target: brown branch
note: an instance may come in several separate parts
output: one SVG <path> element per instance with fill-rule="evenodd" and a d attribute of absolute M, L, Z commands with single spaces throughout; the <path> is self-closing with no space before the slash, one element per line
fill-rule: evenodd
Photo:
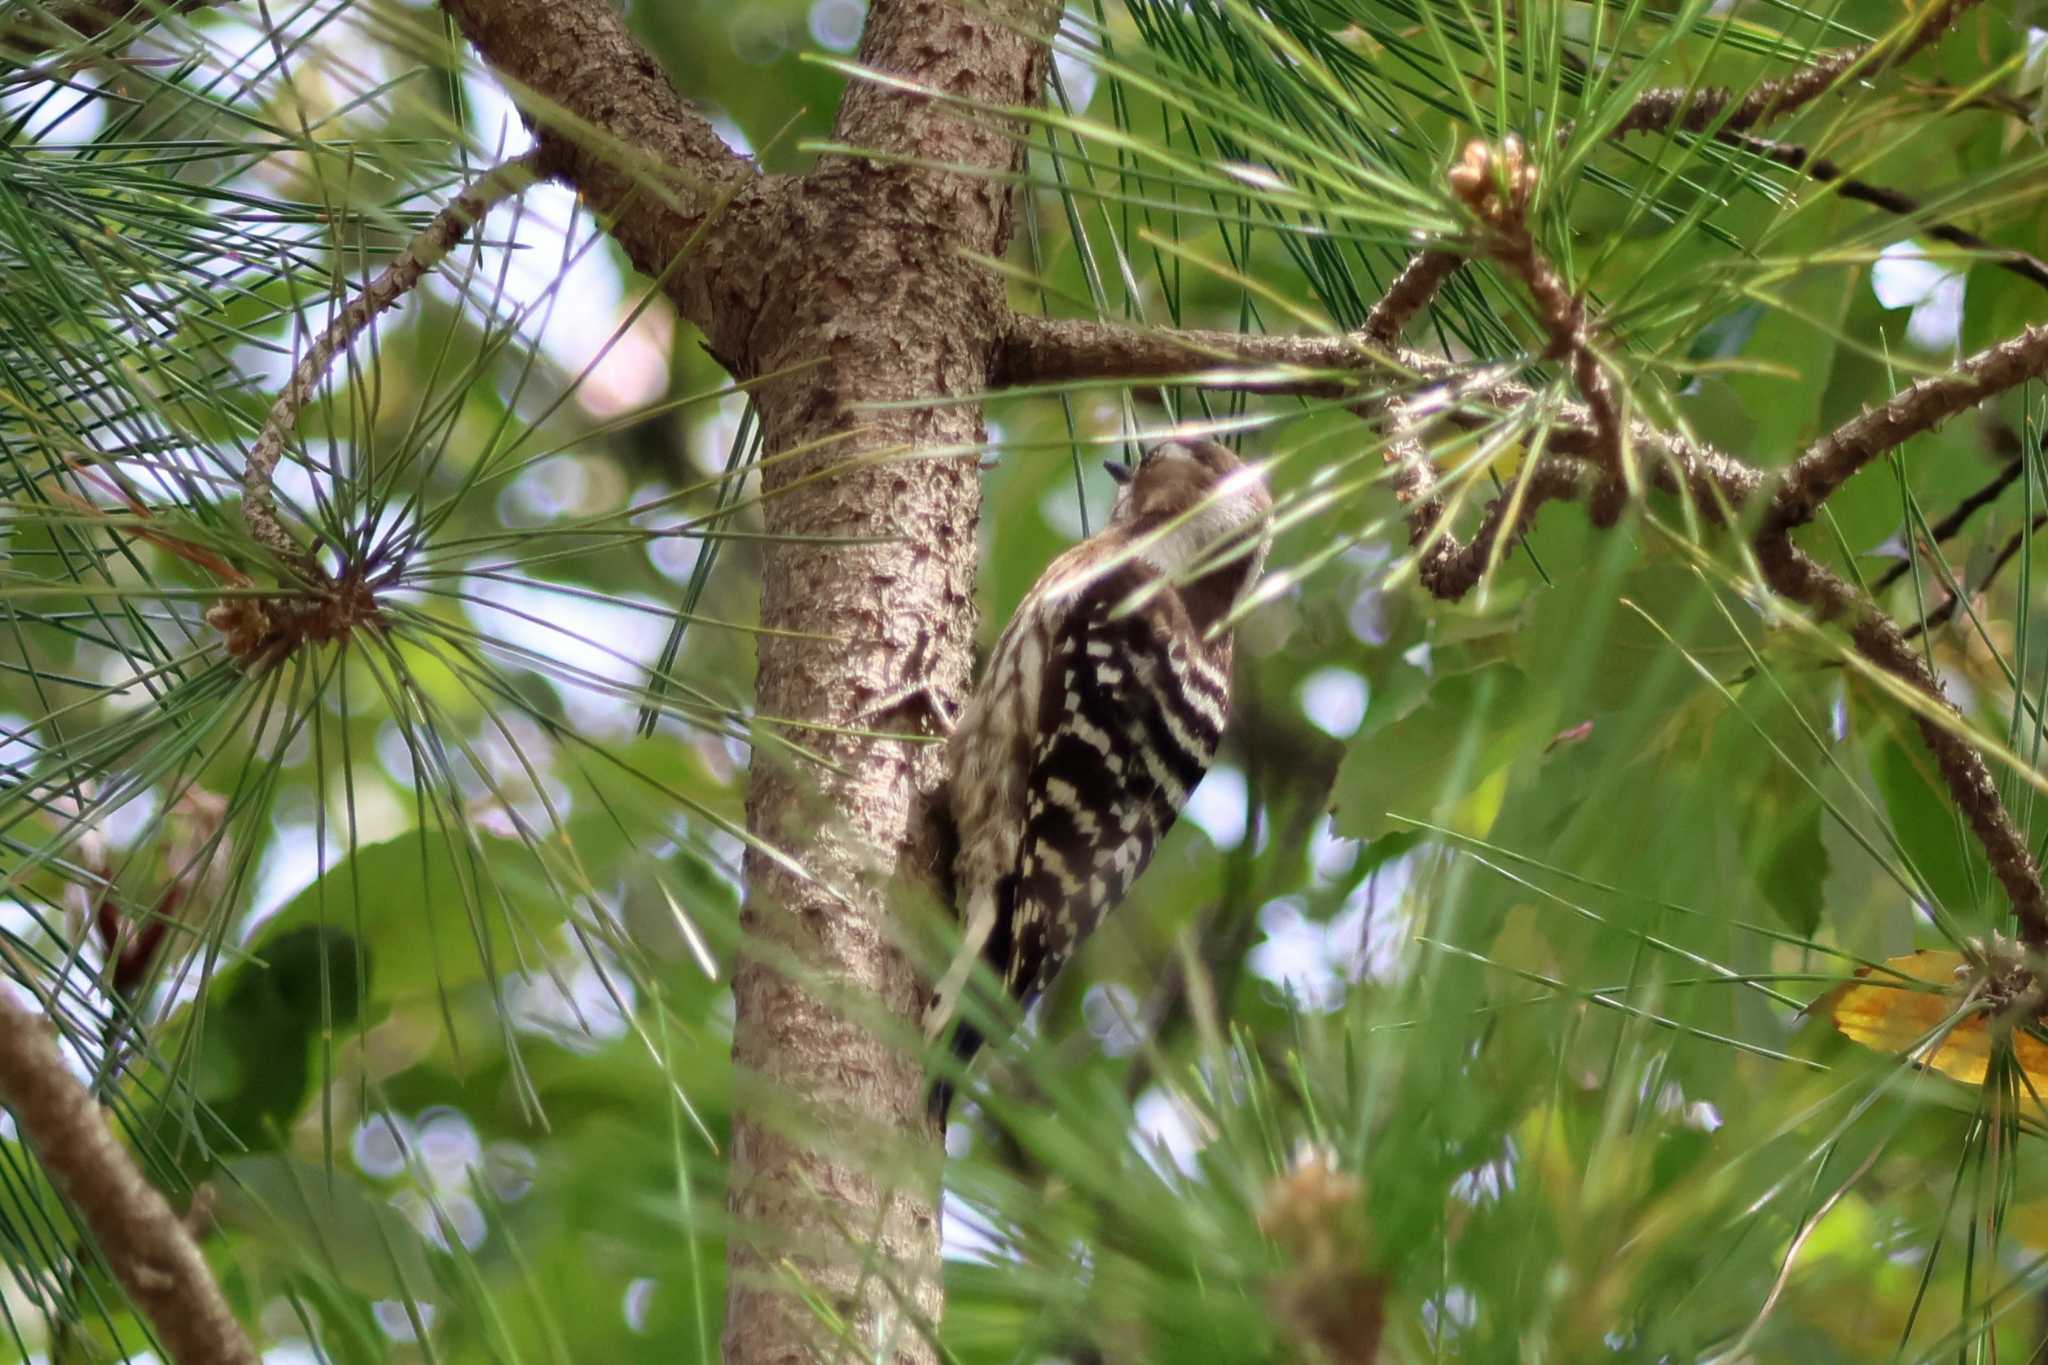
<path fill-rule="evenodd" d="M 1302 337 L 1194 329 L 1176 330 L 1014 313 L 1001 336 L 990 380 L 998 387 L 1083 380 L 1122 381 L 1180 379 L 1196 387 L 1324 398 L 1350 397 L 1375 385 L 1400 391 L 1418 408 L 1449 407 L 1445 417 L 1462 425 L 1481 424 L 1530 401 L 1531 389 L 1504 377 L 1499 367 L 1477 368 L 1414 351 L 1379 347 L 1361 334 Z M 1654 457 L 1648 472 L 1657 487 L 1692 498 L 1711 519 L 1720 522 L 1722 506 L 1740 507 L 1764 484 L 1763 472 L 1712 447 L 1633 421 L 1627 430 L 1632 448 Z M 1583 404 L 1559 403 L 1550 428 L 1550 450 L 1580 458 L 1593 458 L 1599 444 L 1593 416 Z"/>
<path fill-rule="evenodd" d="M 1414 317 L 1423 311 L 1461 265 L 1464 258 L 1455 253 L 1436 249 L 1426 249 L 1413 256 L 1369 314 L 1360 330 L 1363 337 L 1383 348 L 1393 347 Z"/>
<path fill-rule="evenodd" d="M 1013 313 L 1000 339 L 990 378 L 997 387 L 1090 380 L 1168 379 L 1223 367 L 1252 367 L 1190 380 L 1202 387 L 1312 397 L 1341 397 L 1358 391 L 1361 375 L 1398 381 L 1414 375 L 1407 356 L 1374 346 L 1360 333 L 1321 336 L 1251 335 L 1220 330 L 1143 328 L 1117 323 Z"/>
<path fill-rule="evenodd" d="M 500 164 L 478 179 L 438 213 L 397 258 L 344 307 L 328 328 L 311 342 L 270 410 L 264 427 L 249 452 L 243 479 L 243 520 L 250 537 L 292 566 L 307 563 L 307 552 L 279 522 L 272 493 L 273 474 L 303 407 L 324 379 L 331 361 L 377 316 L 400 301 L 495 204 L 524 190 L 545 172 L 544 156 L 537 150 Z"/>
<path fill-rule="evenodd" d="M 1434 597 L 1454 601 L 1464 598 L 1485 576 L 1502 552 L 1503 542 L 1527 530 L 1544 502 L 1579 498 L 1585 489 L 1576 468 L 1534 458 L 1524 464 L 1511 488 L 1491 501 L 1469 543 L 1461 543 L 1450 526 L 1452 511 L 1441 493 L 1437 470 L 1427 450 L 1410 401 L 1390 398 L 1378 407 L 1388 440 L 1383 458 L 1394 467 L 1393 483 L 1396 499 L 1406 505 L 1410 545 L 1415 549 L 1418 580 Z"/>
<path fill-rule="evenodd" d="M 165 17 L 183 14 L 224 3 L 226 0 L 89 0 L 81 3 L 64 4 L 41 9 L 25 7 L 0 24 L 0 59 L 19 62 L 55 49 L 69 49 L 63 66 L 72 67 L 104 53 L 94 41 L 112 32 L 119 42 L 131 39 Z M 30 74 L 47 79 L 61 63 L 53 63 Z M 128 25 L 127 32 L 116 32 Z"/>
<path fill-rule="evenodd" d="M 1877 457 L 1985 399 L 2048 372 L 2048 324 L 2025 327 L 2018 335 L 1976 353 L 1945 373 L 1916 383 L 1884 404 L 1846 422 L 1808 449 L 1780 478 L 1770 512 L 1771 525 L 1782 529 L 1804 524 L 1842 483 Z"/>
<path fill-rule="evenodd" d="M 1622 424 L 1611 380 L 1592 345 L 1584 304 L 1538 249 L 1527 226 L 1526 211 L 1536 183 L 1536 167 L 1526 156 L 1520 139 L 1510 135 L 1497 150 L 1481 139 L 1467 142 L 1461 162 L 1448 173 L 1449 188 L 1478 222 L 1487 251 L 1521 281 L 1537 307 L 1550 341 L 1550 355 L 1568 359 L 1574 383 L 1592 418 L 1592 458 L 1614 477 L 1622 476 Z"/>
<path fill-rule="evenodd" d="M 1948 789 L 1985 852 L 1992 871 L 2005 890 L 2020 925 L 2020 937 L 2033 951 L 2048 951 L 2048 899 L 2044 899 L 2039 869 L 2027 844 L 2005 808 L 1990 770 L 1980 753 L 1957 732 L 1963 721 L 1928 665 L 1893 622 L 1861 596 L 1848 583 L 1807 556 L 1783 530 L 1766 530 L 1756 541 L 1757 560 L 1767 582 L 1778 594 L 1811 607 L 1823 619 L 1847 615 L 1851 640 L 1862 657 L 1925 694 L 1953 715 L 1949 724 L 1923 715 L 1916 718 L 1921 735 L 1934 755 Z"/>
<path fill-rule="evenodd" d="M 663 68 L 634 37 L 612 0 L 444 0 L 443 6 L 511 95 L 566 182 L 575 187 L 640 273 L 663 281 L 680 314 L 704 330 L 717 355 L 744 357 L 742 333 L 773 288 L 758 244 L 787 235 L 775 182 L 727 146 L 707 119 L 679 95 Z M 701 236 L 715 222 L 746 249 L 727 253 Z M 677 264 L 694 253 L 690 269 Z"/>
<path fill-rule="evenodd" d="M 1611 382 L 1591 343 L 1584 306 L 1538 249 L 1527 227 L 1526 210 L 1535 186 L 1535 171 L 1517 138 L 1509 137 L 1498 151 L 1482 141 L 1472 140 L 1448 178 L 1452 191 L 1477 221 L 1484 249 L 1519 279 L 1535 301 L 1555 355 L 1567 357 L 1588 418 L 1579 428 L 1589 438 L 1572 451 L 1589 458 L 1606 476 L 1592 504 L 1596 524 L 1611 524 L 1626 497 L 1622 451 L 1622 425 Z M 1544 502 L 1581 496 L 1583 483 L 1575 470 L 1530 459 L 1510 491 L 1491 502 L 1470 545 L 1460 545 L 1448 526 L 1449 512 L 1437 491 L 1435 468 L 1411 427 L 1409 404 L 1391 399 L 1383 405 L 1390 440 L 1386 458 L 1396 466 L 1396 497 L 1413 504 L 1409 513 L 1410 541 L 1416 547 L 1418 579 L 1438 598 L 1459 600 L 1481 581 L 1500 554 L 1502 538 L 1524 531 Z M 1388 294 L 1405 294 L 1409 275 L 1449 274 L 1425 252 Z"/>
<path fill-rule="evenodd" d="M 1631 449 L 1658 457 L 1648 469 L 1652 485 L 1668 493 L 1685 497 L 1699 512 L 1717 525 L 1727 521 L 1726 511 L 1740 510 L 1765 483 L 1764 472 L 1711 446 L 1633 420 L 1627 425 Z M 1549 448 L 1555 452 L 1589 458 L 1597 453 L 1598 439 L 1590 414 L 1580 405 L 1565 403 L 1551 426 Z"/>
<path fill-rule="evenodd" d="M 1797 144 L 1724 131 L 1718 136 L 1721 142 L 1756 154 L 1823 183 L 1833 184 L 1839 197 L 1870 205 L 1902 217 L 1915 217 L 1924 211 L 1921 203 L 1900 191 L 1851 177 L 1836 163 Z M 1949 222 L 1922 223 L 1922 231 L 1933 239 L 1984 255 L 1991 263 L 2048 289 L 2048 263 L 2022 250 L 2001 247 Z"/>
<path fill-rule="evenodd" d="M 1546 461 L 1526 465 L 1508 490 L 1492 499 L 1469 543 L 1460 544 L 1441 514 L 1418 535 L 1416 522 L 1411 519 L 1411 542 L 1419 546 L 1417 569 L 1419 582 L 1433 595 L 1447 601 L 1460 600 L 1478 584 L 1497 561 L 1504 543 L 1528 529 L 1541 505 L 1553 501 L 1576 500 L 1585 495 L 1587 481 L 1575 468 Z"/>
<path fill-rule="evenodd" d="M 1729 87 L 1660 87 L 1642 93 L 1611 132 L 1616 138 L 1633 132 L 1668 130 L 1702 133 L 1712 130 L 1742 132 L 1783 117 L 1830 92 L 1852 75 L 1868 79 L 1906 61 L 1942 37 L 1962 15 L 1981 0 L 1937 0 L 1915 26 L 1900 29 L 1875 42 L 1816 56 L 1791 75 L 1761 82 L 1739 98 Z"/>
<path fill-rule="evenodd" d="M 173 1361 L 185 1365 L 254 1365 L 260 1358 L 231 1311 L 191 1233 L 114 1134 L 96 1101 L 66 1067 L 47 1019 L 23 1006 L 11 991 L 0 989 L 0 1096 L 54 1184 L 77 1211 L 92 1240 Z"/>
<path fill-rule="evenodd" d="M 1417 429 L 1409 402 L 1392 397 L 1376 406 L 1389 438 L 1384 457 L 1395 468 L 1394 487 L 1397 500 L 1409 504 L 1407 518 L 1411 545 L 1416 549 L 1418 579 L 1428 591 L 1445 600 L 1460 600 L 1483 578 L 1499 555 L 1502 538 L 1517 535 L 1531 524 L 1535 513 L 1544 501 L 1577 496 L 1579 484 L 1573 471 L 1533 461 L 1526 465 L 1513 491 L 1491 502 L 1470 544 L 1461 544 L 1451 529 L 1449 512 L 1438 492 L 1437 472 Z M 1409 321 L 1424 308 L 1462 263 L 1461 255 L 1439 250 L 1417 252 L 1368 315 L 1360 334 L 1376 346 L 1393 348 Z M 1360 414 L 1370 416 L 1371 404 Z"/>

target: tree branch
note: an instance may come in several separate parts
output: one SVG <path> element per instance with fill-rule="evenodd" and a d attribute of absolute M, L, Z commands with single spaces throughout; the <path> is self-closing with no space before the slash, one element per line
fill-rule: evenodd
<path fill-rule="evenodd" d="M 1832 160 L 1814 155 L 1807 147 L 1792 143 L 1724 131 L 1718 137 L 1718 141 L 1765 158 L 1824 184 L 1833 184 L 1841 198 L 1864 203 L 1901 217 L 1915 217 L 1923 211 L 1918 201 L 1900 191 L 1849 176 Z M 2048 262 L 2015 248 L 2000 247 L 1952 223 L 1938 221 L 1921 224 L 1926 236 L 1985 256 L 1993 264 L 2048 289 Z"/>
<path fill-rule="evenodd" d="M 1767 583 L 1781 595 L 1812 607 L 1822 619 L 1847 615 L 1852 643 L 1866 660 L 1928 695 L 1954 716 L 1950 725 L 1923 715 L 1915 717 L 1923 739 L 1934 754 L 1946 786 L 1976 836 L 2018 919 L 2021 939 L 2035 952 L 2048 951 L 2048 907 L 2033 854 L 2003 804 L 1988 766 L 1978 751 L 1956 732 L 1963 722 L 1926 662 L 1889 618 L 1859 595 L 1848 583 L 1807 556 L 1783 530 L 1767 530 L 1756 542 L 1758 561 Z"/>
<path fill-rule="evenodd" d="M 1551 501 L 1578 500 L 1586 494 L 1586 480 L 1576 469 L 1544 460 L 1526 464 L 1508 490 L 1490 501 L 1470 542 L 1462 545 L 1448 527 L 1448 518 L 1440 515 L 1416 538 L 1416 522 L 1411 520 L 1411 540 L 1419 546 L 1417 569 L 1419 582 L 1433 595 L 1448 602 L 1462 599 L 1488 574 L 1504 552 L 1504 543 L 1528 529 L 1541 505 Z"/>
<path fill-rule="evenodd" d="M 1781 475 L 1773 498 L 1769 521 L 1779 529 L 1803 525 L 1841 484 L 1874 459 L 1991 396 L 2048 372 L 2048 325 L 2035 324 L 2003 342 L 1980 351 L 1947 372 L 1912 385 L 1882 405 L 1848 421 L 1813 445 Z"/>
<path fill-rule="evenodd" d="M 1536 182 L 1535 166 L 1526 158 L 1520 138 L 1509 136 L 1498 150 L 1478 138 L 1467 144 L 1461 162 L 1448 173 L 1450 188 L 1478 223 L 1489 253 L 1521 281 L 1538 308 L 1539 318 L 1550 338 L 1550 355 L 1567 359 L 1574 382 L 1592 419 L 1592 459 L 1616 479 L 1623 477 L 1622 424 L 1613 386 L 1593 346 L 1584 304 L 1537 248 L 1526 223 L 1526 210 Z"/>
<path fill-rule="evenodd" d="M 634 38 L 610 0 L 444 0 L 444 7 L 512 95 L 563 179 L 577 189 L 641 273 L 665 281 L 681 315 L 704 330 L 721 353 L 737 353 L 716 326 L 721 315 L 758 309 L 760 281 L 742 269 L 721 280 L 722 254 L 699 237 L 715 219 L 738 213 L 734 234 L 749 233 L 756 244 L 774 230 L 763 215 L 773 207 L 759 194 L 776 185 L 725 144 L 708 120 L 681 98 L 658 63 Z M 701 268 L 675 269 L 694 248 L 706 263 Z"/>
<path fill-rule="evenodd" d="M 1411 350 L 1379 347 L 1361 333 L 1306 337 L 1192 329 L 1178 330 L 1014 313 L 1001 336 L 991 380 L 999 387 L 1084 380 L 1121 381 L 1176 379 L 1203 388 L 1325 398 L 1351 397 L 1375 384 L 1401 392 L 1419 411 L 1445 410 L 1446 418 L 1469 426 L 1525 405 L 1535 394 L 1528 387 L 1503 377 L 1503 368 L 1456 363 Z M 1712 447 L 1633 421 L 1627 430 L 1632 447 L 1653 457 L 1647 469 L 1655 486 L 1691 497 L 1710 520 L 1721 521 L 1723 506 L 1740 507 L 1764 484 L 1764 473 Z M 1593 458 L 1599 445 L 1594 418 L 1584 404 L 1559 403 L 1550 426 L 1550 450 L 1580 458 Z"/>
<path fill-rule="evenodd" d="M 190 1232 L 113 1133 L 97 1102 L 66 1067 L 47 1018 L 25 1008 L 12 992 L 0 986 L 0 1096 L 58 1190 L 72 1204 L 113 1273 L 178 1365 L 256 1365 L 259 1357 L 228 1306 Z"/>
<path fill-rule="evenodd" d="M 990 379 L 996 387 L 1089 380 L 1168 379 L 1226 366 L 1254 368 L 1208 374 L 1189 381 L 1210 388 L 1317 397 L 1341 397 L 1358 391 L 1361 375 L 1399 383 L 1418 373 L 1409 360 L 1439 368 L 1440 363 L 1372 344 L 1360 333 L 1308 337 L 1241 333 L 1216 330 L 1135 327 L 1119 323 L 1048 317 L 1013 312 L 999 341 Z"/>
<path fill-rule="evenodd" d="M 492 168 L 444 207 L 398 256 L 343 308 L 327 329 L 310 343 L 272 407 L 264 427 L 249 452 L 243 478 L 243 522 L 250 537 L 292 566 L 306 563 L 306 551 L 278 521 L 272 490 L 273 474 L 302 409 L 323 380 L 332 361 L 377 316 L 400 301 L 494 205 L 523 191 L 545 172 L 545 156 L 538 149 Z"/>
<path fill-rule="evenodd" d="M 1440 249 L 1427 249 L 1413 256 L 1369 314 L 1360 330 L 1363 336 L 1380 347 L 1391 348 L 1396 344 L 1412 319 L 1424 310 L 1462 263 L 1463 256 Z"/>
<path fill-rule="evenodd" d="M 132 38 L 163 18 L 222 4 L 227 0 L 84 0 L 40 9 L 26 6 L 0 23 L 0 54 L 16 63 L 58 48 L 69 48 L 72 64 L 103 53 L 95 41 L 107 34 L 115 34 L 114 47 Z M 50 74 L 49 66 L 29 75 Z"/>
<path fill-rule="evenodd" d="M 1816 56 L 1791 75 L 1761 82 L 1740 97 L 1726 87 L 1662 87 L 1643 92 L 1611 133 L 1618 138 L 1633 132 L 1669 130 L 1703 133 L 1711 130 L 1741 132 L 1786 116 L 1826 94 L 1853 75 L 1868 79 L 1913 57 L 1940 38 L 1979 0 L 1937 0 L 1917 24 L 1900 28 L 1878 41 Z"/>

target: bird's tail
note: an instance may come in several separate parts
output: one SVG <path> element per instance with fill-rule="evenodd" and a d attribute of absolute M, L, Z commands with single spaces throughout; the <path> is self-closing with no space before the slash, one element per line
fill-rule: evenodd
<path fill-rule="evenodd" d="M 952 1061 L 942 1072 L 933 1078 L 928 1093 L 928 1112 L 935 1127 L 942 1136 L 945 1132 L 951 1103 L 955 1092 L 955 1081 L 982 1047 L 984 1040 L 982 1034 L 969 1023 L 962 1020 L 955 1023 L 951 1040 Z"/>

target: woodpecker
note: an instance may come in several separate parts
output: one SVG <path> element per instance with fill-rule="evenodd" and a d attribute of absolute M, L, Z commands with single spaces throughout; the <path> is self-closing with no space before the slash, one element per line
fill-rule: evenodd
<path fill-rule="evenodd" d="M 952 1052 L 963 1067 L 984 1043 L 978 1029 L 955 1015 L 977 961 L 1023 1009 L 1039 997 L 1133 884 L 1211 762 L 1229 717 L 1232 637 L 1219 627 L 1261 573 L 1269 543 L 1271 500 L 1259 473 L 1215 441 L 1175 439 L 1150 446 L 1135 467 L 1112 461 L 1105 467 L 1120 487 L 1106 527 L 1057 558 L 1030 590 L 1000 637 L 947 742 L 943 807 L 956 840 L 949 873 L 963 943 L 934 990 L 924 1022 L 930 1040 L 952 1025 Z M 930 1089 L 930 1114 L 943 1130 L 952 1092 L 950 1076 L 940 1076 Z"/>

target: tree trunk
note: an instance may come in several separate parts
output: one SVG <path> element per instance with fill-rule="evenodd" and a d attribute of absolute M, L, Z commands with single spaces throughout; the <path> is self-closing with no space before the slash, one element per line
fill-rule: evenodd
<path fill-rule="evenodd" d="M 791 205 L 788 252 L 746 368 L 766 372 L 824 355 L 825 367 L 774 383 L 758 395 L 768 458 L 801 448 L 806 454 L 768 466 L 767 529 L 777 537 L 890 535 L 892 543 L 853 547 L 770 541 L 763 578 L 763 625 L 783 633 L 761 639 L 758 696 L 761 713 L 855 725 L 874 700 L 920 681 L 957 704 L 971 676 L 981 408 L 971 404 L 861 412 L 858 404 L 981 393 L 1006 309 L 1000 285 L 961 253 L 1001 254 L 1010 232 L 1006 187 L 999 182 L 840 158 L 814 173 Z M 938 1319 L 936 1177 L 904 1157 L 929 1148 L 920 1061 L 826 999 L 816 986 L 852 987 L 903 1021 L 918 1017 L 923 986 L 892 940 L 885 888 L 912 839 L 916 794 L 936 776 L 935 748 L 798 732 L 846 771 L 756 763 L 749 802 L 749 827 L 767 842 L 796 856 L 815 880 L 801 880 L 760 854 L 750 856 L 743 928 L 750 946 L 735 978 L 738 1104 L 731 1173 L 736 1238 L 729 1264 L 725 1352 L 728 1362 L 797 1362 L 812 1359 L 817 1323 L 775 1278 L 786 1256 L 852 1324 L 868 1353 L 889 1347 L 901 1362 L 933 1358 L 914 1319 Z M 1016 104 L 1034 88 L 1032 49 L 1022 39 L 949 5 L 878 6 L 860 48 L 862 64 L 972 98 Z M 931 103 L 856 84 L 838 118 L 838 140 L 922 159 L 1008 169 L 1013 145 Z M 819 470 L 880 453 L 880 458 L 805 484 Z"/>
<path fill-rule="evenodd" d="M 917 683 L 956 706 L 971 679 L 981 406 L 946 401 L 984 392 L 1008 320 L 1002 283 L 968 258 L 1003 253 L 1013 217 L 1006 175 L 1022 161 L 1014 128 L 900 87 L 854 80 L 838 112 L 837 139 L 883 158 L 831 157 L 797 181 L 760 177 L 717 143 L 601 0 L 447 0 L 447 7 L 509 86 L 543 96 L 529 110 L 566 178 L 594 204 L 641 271 L 669 274 L 669 293 L 725 363 L 743 378 L 806 366 L 754 393 L 765 435 L 768 542 L 762 608 L 759 654 L 758 711 L 836 766 L 786 765 L 757 745 L 748 805 L 750 829 L 805 870 L 756 852 L 748 857 L 743 957 L 735 976 L 735 1087 L 725 1359 L 738 1365 L 815 1361 L 838 1347 L 803 1295 L 829 1303 L 867 1357 L 925 1363 L 940 1310 L 937 1160 L 913 1038 L 924 987 L 894 942 L 887 889 L 900 860 L 917 855 L 919 794 L 938 774 L 933 747 L 847 738 L 804 725 L 860 726 L 875 700 Z M 859 50 L 861 65 L 950 98 L 1001 107 L 1037 100 L 1057 5 L 1038 0 L 966 8 L 955 0 L 875 0 Z M 661 197 L 634 191 L 651 163 L 677 172 Z M 877 544 L 800 544 L 785 537 L 890 538 Z M 921 399 L 943 405 L 862 410 L 863 404 Z"/>

